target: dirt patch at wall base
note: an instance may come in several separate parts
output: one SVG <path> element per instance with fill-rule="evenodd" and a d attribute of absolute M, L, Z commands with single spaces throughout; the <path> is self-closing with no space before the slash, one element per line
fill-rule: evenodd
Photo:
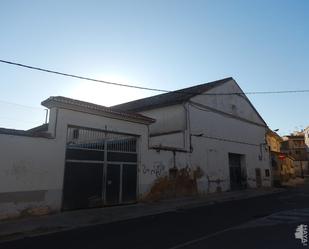
<path fill-rule="evenodd" d="M 196 170 L 192 171 L 190 169 L 186 168 L 179 169 L 175 168 L 170 168 L 168 176 L 160 177 L 156 179 L 151 189 L 140 201 L 148 202 L 157 201 L 164 199 L 189 196 L 193 196 L 198 194 L 197 183 L 197 179 L 203 176 L 203 173 L 199 167 Z"/>

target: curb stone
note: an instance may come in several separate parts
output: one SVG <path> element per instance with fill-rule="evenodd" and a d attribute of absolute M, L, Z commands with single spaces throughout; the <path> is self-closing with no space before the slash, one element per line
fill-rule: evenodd
<path fill-rule="evenodd" d="M 144 213 L 127 215 L 117 218 L 115 216 L 106 220 L 100 220 L 99 217 L 97 221 L 91 222 L 92 221 L 87 221 L 82 224 L 74 225 L 53 225 L 39 226 L 35 228 L 27 230 L 20 230 L 15 232 L 7 233 L 0 233 L 0 243 L 16 240 L 51 234 L 54 233 L 68 231 L 80 228 L 98 225 L 102 224 L 106 224 L 140 218 L 150 216 L 157 215 L 170 212 L 183 212 L 188 209 L 200 207 L 213 205 L 218 203 L 222 203 L 231 201 L 248 199 L 257 197 L 262 196 L 281 193 L 286 191 L 286 189 L 274 189 L 271 191 L 266 191 L 255 193 L 240 193 L 243 195 L 227 196 L 222 196 L 219 199 L 218 196 L 211 196 L 206 199 L 194 200 L 190 203 L 181 204 L 177 204 L 171 205 L 172 201 L 169 202 L 170 207 L 160 208 L 159 206 L 157 210 L 152 210 Z M 155 205 L 167 204 L 163 201 Z M 141 208 L 145 208 L 144 204 Z M 154 209 L 157 207 L 153 206 Z"/>

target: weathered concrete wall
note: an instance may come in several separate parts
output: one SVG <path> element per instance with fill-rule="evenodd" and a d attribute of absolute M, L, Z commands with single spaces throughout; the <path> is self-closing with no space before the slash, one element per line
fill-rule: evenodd
<path fill-rule="evenodd" d="M 150 135 L 156 134 L 164 132 L 165 133 L 177 131 L 182 131 L 186 129 L 186 115 L 185 110 L 182 105 L 172 105 L 174 106 L 169 106 L 155 109 L 153 110 L 148 110 L 140 113 L 146 116 L 150 117 L 156 120 L 156 122 L 150 125 Z"/>
<path fill-rule="evenodd" d="M 117 119 L 110 118 L 69 110 L 53 108 L 50 113 L 50 119 L 49 132 L 56 137 L 52 139 L 0 134 L 1 167 L 0 172 L 0 219 L 11 218 L 21 215 L 34 214 L 40 214 L 48 212 L 60 210 L 61 204 L 65 159 L 66 136 L 68 125 L 74 125 L 78 126 L 132 134 L 139 136 L 139 156 L 138 160 L 139 168 L 140 173 L 143 169 L 142 165 L 148 168 L 147 160 L 148 146 L 148 129 L 146 125 Z M 140 178 L 142 185 L 144 179 Z"/>
<path fill-rule="evenodd" d="M 270 148 L 271 151 L 280 152 L 281 144 L 280 140 L 279 140 L 275 137 L 270 135 L 266 135 L 266 137 L 267 143 Z"/>
<path fill-rule="evenodd" d="M 247 99 L 242 95 L 197 95 L 190 100 L 213 108 L 220 111 L 242 118 L 264 125 L 263 122 L 259 116 L 253 109 L 250 105 Z M 207 91 L 207 94 L 237 93 L 242 91 L 241 90 L 234 80 L 232 80 L 220 86 Z"/>
<path fill-rule="evenodd" d="M 244 97 L 236 95 L 208 95 L 204 96 L 200 95 L 193 98 L 192 101 L 201 105 L 198 106 L 193 104 L 188 106 L 188 110 L 190 118 L 190 128 L 191 134 L 204 134 L 200 137 L 192 136 L 192 145 L 193 149 L 192 160 L 193 164 L 199 166 L 206 172 L 206 176 L 211 182 L 215 181 L 220 182 L 220 189 L 227 190 L 230 188 L 229 183 L 229 167 L 228 154 L 233 153 L 242 155 L 243 161 L 242 163 L 246 170 L 247 180 L 249 187 L 256 187 L 255 177 L 255 169 L 260 167 L 262 175 L 262 186 L 271 186 L 271 177 L 266 176 L 265 170 L 270 170 L 270 161 L 265 138 L 266 128 L 263 121 Z M 231 81 L 206 93 L 217 93 L 240 92 L 239 87 L 232 81 Z M 212 108 L 213 110 L 206 109 L 208 107 Z M 212 192 L 213 188 L 209 190 Z"/>
<path fill-rule="evenodd" d="M 219 191 L 225 191 L 230 189 L 229 157 L 229 153 L 241 154 L 241 166 L 244 170 L 246 174 L 247 182 L 248 187 L 256 188 L 256 168 L 261 169 L 262 179 L 262 186 L 271 186 L 271 175 L 267 176 L 266 169 L 271 173 L 269 152 L 268 152 L 265 138 L 266 130 L 265 124 L 250 104 L 244 97 L 235 95 L 217 95 L 213 96 L 205 95 L 198 95 L 191 100 L 198 105 L 190 104 L 174 106 L 170 110 L 163 108 L 143 112 L 143 114 L 157 118 L 156 130 L 164 132 L 165 127 L 171 127 L 178 128 L 179 123 L 183 123 L 184 145 L 183 147 L 186 152 L 176 152 L 176 166 L 179 170 L 187 168 L 192 172 L 201 171 L 199 177 L 195 178 L 197 187 L 199 193 L 209 193 Z M 153 187 L 158 191 L 158 185 L 163 186 L 170 186 L 165 177 L 169 175 L 169 169 L 174 167 L 173 151 L 150 151 L 148 156 L 149 160 L 150 169 L 155 168 L 159 165 L 162 173 L 158 176 L 143 176 L 145 184 L 142 192 L 151 191 Z M 240 88 L 232 81 L 224 85 L 213 89 L 208 93 L 217 93 L 240 92 Z M 171 115 L 174 110 L 183 110 L 182 115 L 171 119 L 164 119 L 164 126 L 160 121 L 163 111 L 168 112 L 163 115 L 166 116 Z M 176 144 L 175 138 L 169 135 L 162 135 L 159 140 L 162 145 Z M 158 141 L 151 138 L 149 143 L 154 143 Z M 194 178 L 194 173 L 189 177 Z M 193 151 L 190 153 L 190 146 Z"/>
<path fill-rule="evenodd" d="M 162 179 L 169 179 L 170 175 L 169 170 L 176 166 L 178 169 L 182 169 L 186 168 L 190 169 L 190 165 L 188 163 L 188 154 L 181 152 L 176 152 L 175 155 L 172 151 L 158 150 L 149 150 L 147 153 L 147 159 L 142 165 L 141 169 L 139 173 L 140 177 L 140 198 L 144 200 L 145 199 L 149 200 L 149 195 L 152 191 L 152 188 L 155 187 L 156 183 L 162 181 Z M 159 187 L 158 191 L 161 193 L 155 193 L 156 196 L 150 198 L 158 199 L 163 196 L 165 196 L 167 188 L 171 186 L 169 182 L 164 181 L 163 189 Z"/>
<path fill-rule="evenodd" d="M 0 218 L 8 218 L 17 216 L 29 209 L 40 206 L 45 206 L 49 208 L 49 211 L 58 210 L 61 202 L 62 173 L 64 165 L 64 146 L 55 139 L 38 138 L 32 137 L 17 136 L 0 134 L 1 167 L 0 172 Z"/>
<path fill-rule="evenodd" d="M 150 146 L 151 147 L 157 147 L 164 146 L 176 148 L 181 149 L 185 149 L 186 143 L 185 145 L 186 136 L 185 131 L 181 131 L 183 132 L 179 132 L 168 134 L 153 136 L 151 136 L 149 140 Z"/>

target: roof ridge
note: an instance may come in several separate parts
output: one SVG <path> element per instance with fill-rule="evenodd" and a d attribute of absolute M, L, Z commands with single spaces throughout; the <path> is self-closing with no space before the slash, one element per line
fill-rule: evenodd
<path fill-rule="evenodd" d="M 195 85 L 188 87 L 173 91 L 170 92 L 173 92 L 182 91 L 188 89 L 198 87 L 204 86 L 209 84 L 222 83 L 220 82 L 224 83 L 228 81 L 229 80 L 233 80 L 233 77 L 228 77 L 224 78 L 217 80 L 209 82 L 203 83 L 201 83 L 197 85 Z"/>
<path fill-rule="evenodd" d="M 234 79 L 232 77 L 229 77 L 210 82 L 192 86 L 165 93 L 159 94 L 152 96 L 144 98 L 131 101 L 116 105 L 110 107 L 115 110 L 130 111 L 140 111 L 157 107 L 166 106 L 175 104 L 183 102 L 191 98 L 192 97 L 202 93 L 227 82 Z"/>

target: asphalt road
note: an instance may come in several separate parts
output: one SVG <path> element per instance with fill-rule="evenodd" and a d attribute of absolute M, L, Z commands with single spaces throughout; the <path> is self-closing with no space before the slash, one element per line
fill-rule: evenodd
<path fill-rule="evenodd" d="M 110 224 L 92 226 L 64 232 L 60 232 L 52 234 L 26 238 L 10 242 L 0 243 L 0 248 L 11 249 L 25 248 L 30 249 L 58 249 L 63 248 L 86 249 L 90 248 L 103 249 L 127 249 L 131 248 L 138 249 L 176 249 L 233 248 L 237 249 L 246 248 L 274 248 L 287 249 L 306 248 L 299 239 L 295 239 L 294 235 L 296 227 L 301 224 L 309 224 L 309 184 L 300 187 L 289 189 L 282 193 L 249 199 L 215 204 L 214 205 L 183 210 Z"/>

